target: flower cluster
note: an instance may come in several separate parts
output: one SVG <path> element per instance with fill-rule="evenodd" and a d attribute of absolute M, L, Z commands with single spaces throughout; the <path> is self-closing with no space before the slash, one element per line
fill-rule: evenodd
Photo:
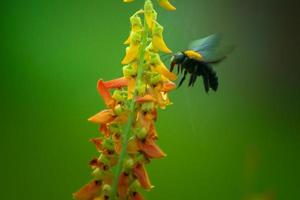
<path fill-rule="evenodd" d="M 151 0 L 146 0 L 143 9 L 139 10 L 130 18 L 131 30 L 128 39 L 123 43 L 127 45 L 125 58 L 121 62 L 123 65 L 123 77 L 109 81 L 100 80 L 97 86 L 98 90 L 108 108 L 100 112 L 90 118 L 89 121 L 100 125 L 100 136 L 91 140 L 95 145 L 97 150 L 100 152 L 100 156 L 91 160 L 90 165 L 93 170 L 94 179 L 73 195 L 76 200 L 105 200 L 109 199 L 132 200 L 142 200 L 141 189 L 149 190 L 153 187 L 151 183 L 145 167 L 152 159 L 164 158 L 165 154 L 157 144 L 158 135 L 155 126 L 155 122 L 157 119 L 157 109 L 162 109 L 171 104 L 167 94 L 177 86 L 172 81 L 176 79 L 176 76 L 168 70 L 160 58 L 159 52 L 171 53 L 171 51 L 164 42 L 163 35 L 163 28 L 157 21 L 157 14 L 153 7 Z M 169 10 L 176 10 L 167 0 L 158 0 L 159 4 L 163 7 Z M 131 2 L 134 0 L 124 0 L 124 2 Z"/>

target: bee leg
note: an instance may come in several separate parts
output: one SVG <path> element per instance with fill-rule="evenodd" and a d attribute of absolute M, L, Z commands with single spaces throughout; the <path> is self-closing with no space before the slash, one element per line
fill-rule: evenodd
<path fill-rule="evenodd" d="M 194 75 L 194 77 L 192 85 L 193 87 L 197 79 L 197 75 Z"/>
<path fill-rule="evenodd" d="M 195 75 L 193 74 L 191 74 L 188 86 L 190 86 L 188 87 L 192 86 L 194 78 Z"/>
<path fill-rule="evenodd" d="M 183 66 L 179 65 L 178 64 L 177 72 L 177 76 L 181 71 L 181 67 Z"/>
<path fill-rule="evenodd" d="M 209 88 L 209 77 L 206 71 L 204 69 L 203 72 L 204 72 L 202 78 L 203 76 L 203 81 L 205 90 L 208 94 Z"/>
<path fill-rule="evenodd" d="M 180 87 L 186 78 L 187 73 L 187 69 L 186 71 L 185 69 L 183 77 L 180 82 L 178 86 L 178 89 Z"/>
<path fill-rule="evenodd" d="M 189 86 L 194 86 L 195 82 L 197 78 L 198 65 L 197 67 L 197 64 L 194 68 L 190 81 Z"/>

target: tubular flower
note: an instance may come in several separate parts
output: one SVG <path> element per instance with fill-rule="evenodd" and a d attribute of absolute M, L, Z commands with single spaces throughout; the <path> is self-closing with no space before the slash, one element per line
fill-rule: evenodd
<path fill-rule="evenodd" d="M 177 9 L 168 1 L 170 0 L 158 0 L 158 1 L 160 5 L 161 6 L 166 9 L 170 11 L 173 11 Z"/>
<path fill-rule="evenodd" d="M 99 130 L 100 134 L 91 140 L 99 153 L 99 157 L 92 159 L 89 164 L 92 170 L 93 181 L 83 187 L 73 195 L 76 200 L 106 200 L 110 199 L 119 200 L 145 200 L 139 191 L 142 189 L 149 191 L 153 188 L 146 167 L 153 159 L 159 159 L 167 156 L 158 144 L 158 135 L 155 125 L 157 118 L 158 109 L 165 109 L 171 102 L 167 94 L 177 87 L 172 81 L 176 79 L 176 75 L 169 71 L 161 60 L 159 54 L 160 51 L 167 53 L 171 52 L 165 43 L 162 36 L 163 28 L 157 21 L 157 14 L 151 0 L 145 0 L 144 9 L 136 12 L 130 19 L 131 28 L 130 35 L 124 44 L 128 45 L 125 56 L 122 61 L 123 67 L 123 76 L 109 81 L 99 80 L 97 86 L 98 91 L 104 102 L 106 108 L 87 119 L 91 122 L 99 125 Z M 123 0 L 126 4 L 134 0 Z"/>
<path fill-rule="evenodd" d="M 172 52 L 167 46 L 163 38 L 162 32 L 163 34 L 163 28 L 160 24 L 156 22 L 154 28 L 153 33 L 152 46 L 155 51 L 157 51 L 159 50 L 165 53 L 170 53 Z"/>

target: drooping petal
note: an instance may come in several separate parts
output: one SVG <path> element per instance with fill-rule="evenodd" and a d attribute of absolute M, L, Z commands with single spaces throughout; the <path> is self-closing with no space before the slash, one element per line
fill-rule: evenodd
<path fill-rule="evenodd" d="M 173 52 L 167 47 L 167 46 L 162 36 L 154 35 L 152 41 L 153 49 L 156 51 L 160 50 L 161 51 L 168 54 Z"/>
<path fill-rule="evenodd" d="M 155 27 L 154 25 L 153 31 L 152 46 L 155 51 L 157 51 L 159 50 L 165 53 L 170 53 L 172 52 L 167 46 L 164 40 L 163 35 L 163 28 L 159 23 L 155 22 Z"/>
<path fill-rule="evenodd" d="M 111 96 L 108 89 L 104 83 L 103 80 L 99 80 L 97 86 L 98 90 L 106 105 L 110 107 L 114 104 L 114 101 Z"/>
<path fill-rule="evenodd" d="M 170 11 L 174 11 L 177 9 L 168 1 L 170 0 L 158 0 L 159 3 L 161 7 L 165 8 L 165 9 Z"/>
<path fill-rule="evenodd" d="M 102 185 L 101 181 L 94 180 L 82 187 L 80 190 L 73 194 L 74 199 L 77 200 L 93 200 L 98 196 Z"/>
<path fill-rule="evenodd" d="M 104 110 L 89 118 L 88 121 L 93 122 L 91 123 L 104 124 L 111 122 L 115 117 L 113 111 L 111 109 L 108 109 Z"/>
<path fill-rule="evenodd" d="M 137 178 L 141 186 L 142 187 L 147 190 L 151 189 L 152 187 L 149 177 L 145 168 L 143 164 L 138 163 L 133 169 L 133 172 L 134 174 Z"/>
<path fill-rule="evenodd" d="M 128 174 L 124 172 L 120 175 L 118 185 L 118 192 L 120 200 L 125 200 L 127 195 L 130 182 L 130 179 L 129 174 Z"/>
<path fill-rule="evenodd" d="M 148 94 L 144 95 L 146 96 L 141 97 L 137 97 L 136 100 L 137 103 L 152 102 L 156 101 L 155 100 L 155 99 L 152 95 Z"/>
<path fill-rule="evenodd" d="M 152 139 L 157 139 L 158 137 L 158 136 L 154 123 L 151 123 L 149 130 L 149 137 Z"/>
<path fill-rule="evenodd" d="M 142 152 L 143 151 L 148 158 L 162 158 L 166 156 L 166 155 L 159 147 L 152 138 L 148 138 L 144 141 L 140 141 L 139 139 L 138 144 L 138 145 Z"/>
<path fill-rule="evenodd" d="M 177 78 L 177 76 L 173 73 L 169 71 L 165 65 L 162 62 L 158 62 L 160 63 L 156 63 L 158 64 L 151 69 L 154 69 L 152 70 L 161 74 L 167 78 L 171 80 L 176 80 Z"/>
<path fill-rule="evenodd" d="M 104 84 L 106 88 L 111 89 L 122 88 L 128 86 L 129 80 L 127 78 L 123 77 L 120 78 L 104 82 L 103 84 Z"/>
<path fill-rule="evenodd" d="M 169 81 L 164 83 L 163 82 L 163 86 L 161 91 L 164 92 L 168 92 L 176 88 L 176 84 L 173 82 Z"/>

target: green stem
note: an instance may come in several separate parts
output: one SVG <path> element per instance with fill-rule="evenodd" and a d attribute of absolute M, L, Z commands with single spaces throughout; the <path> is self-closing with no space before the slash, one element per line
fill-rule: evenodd
<path fill-rule="evenodd" d="M 145 52 L 146 46 L 147 48 L 148 30 L 149 32 L 148 27 L 146 22 L 144 18 L 144 30 L 142 34 L 142 38 L 141 43 L 139 50 L 138 69 L 135 88 L 133 97 L 130 101 L 129 114 L 128 120 L 124 130 L 124 133 L 122 135 L 122 146 L 121 151 L 118 162 L 116 168 L 113 184 L 111 195 L 112 199 L 117 199 L 116 195 L 117 191 L 118 179 L 121 173 L 122 168 L 126 154 L 127 149 L 127 145 L 129 138 L 129 134 L 134 120 L 135 114 L 135 100 L 138 94 L 137 89 L 138 88 L 142 78 L 144 61 Z"/>

